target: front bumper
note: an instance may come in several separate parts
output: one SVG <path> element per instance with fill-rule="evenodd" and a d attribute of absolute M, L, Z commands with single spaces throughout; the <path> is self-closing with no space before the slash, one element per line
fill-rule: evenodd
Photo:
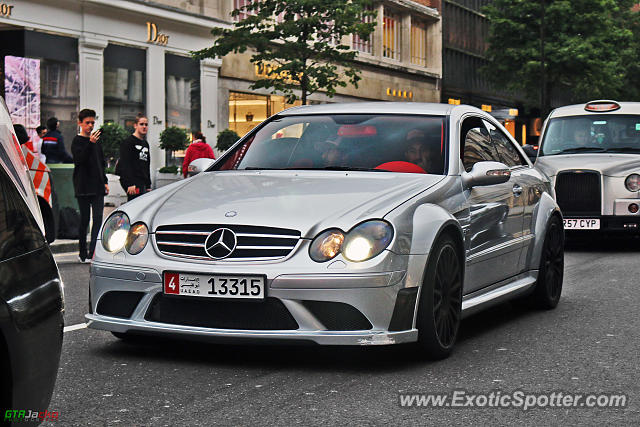
<path fill-rule="evenodd" d="M 134 332 L 152 334 L 165 334 L 214 342 L 260 342 L 264 341 L 276 343 L 281 342 L 299 343 L 306 342 L 324 345 L 384 345 L 397 344 L 416 341 L 418 332 L 416 329 L 397 332 L 373 331 L 306 331 L 302 330 L 294 331 L 227 330 L 166 324 L 135 320 L 120 319 L 97 315 L 87 314 L 88 327 L 115 332 Z"/>
<path fill-rule="evenodd" d="M 90 286 L 90 313 L 85 316 L 90 328 L 122 333 L 153 334 L 171 335 L 185 338 L 209 341 L 309 343 L 324 345 L 387 345 L 417 341 L 418 333 L 413 322 L 417 288 L 406 298 L 407 292 L 403 291 L 403 298 L 398 298 L 398 294 L 409 283 L 414 283 L 421 272 L 406 271 L 324 274 L 290 274 L 267 277 L 267 297 L 295 320 L 296 327 L 283 329 L 275 327 L 252 327 L 255 321 L 241 328 L 215 327 L 200 324 L 192 319 L 197 317 L 201 319 L 224 304 L 226 310 L 233 306 L 241 313 L 250 303 L 260 311 L 260 302 L 235 302 L 217 300 L 209 305 L 210 298 L 164 296 L 161 274 L 154 269 L 118 266 L 96 262 L 92 264 Z M 351 328 L 342 330 L 334 325 L 340 324 L 326 308 L 316 311 L 313 305 L 324 304 L 350 306 L 350 310 L 358 312 L 371 328 L 355 330 Z M 123 292 L 138 293 L 129 312 L 120 313 L 116 316 L 106 314 L 101 299 L 108 293 L 122 295 Z M 181 307 L 182 314 L 179 322 L 174 320 L 174 313 L 159 314 L 158 302 L 171 303 Z M 188 310 L 195 306 L 201 311 L 209 311 L 191 316 Z M 230 310 L 232 316 L 243 316 Z M 247 311 L 247 317 L 256 317 Z"/>

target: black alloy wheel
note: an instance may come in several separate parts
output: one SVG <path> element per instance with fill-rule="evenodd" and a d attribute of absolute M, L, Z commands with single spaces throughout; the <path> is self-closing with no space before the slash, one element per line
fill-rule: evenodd
<path fill-rule="evenodd" d="M 441 359 L 446 357 L 451 353 L 456 341 L 461 320 L 461 311 L 463 276 L 462 264 L 454 242 L 450 237 L 444 236 L 433 248 L 429 261 L 422 286 L 418 316 L 419 343 L 425 351 L 427 357 L 434 359 Z"/>
<path fill-rule="evenodd" d="M 534 302 L 539 308 L 548 309 L 552 309 L 556 307 L 559 301 L 561 295 L 563 282 L 564 260 L 564 230 L 560 219 L 555 215 L 550 221 L 548 226 L 542 251 L 537 283 L 533 295 Z"/>

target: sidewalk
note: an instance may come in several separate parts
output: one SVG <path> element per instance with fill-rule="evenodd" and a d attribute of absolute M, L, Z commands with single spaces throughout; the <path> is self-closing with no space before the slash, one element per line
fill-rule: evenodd
<path fill-rule="evenodd" d="M 77 254 L 78 250 L 78 240 L 74 239 L 56 239 L 50 246 L 52 253 L 56 254 L 65 253 L 69 253 L 69 252 Z M 117 208 L 114 206 L 105 206 L 103 212 L 103 221 Z M 87 244 L 90 240 L 90 234 L 87 234 Z M 91 225 L 90 224 L 88 233 L 90 233 Z"/>

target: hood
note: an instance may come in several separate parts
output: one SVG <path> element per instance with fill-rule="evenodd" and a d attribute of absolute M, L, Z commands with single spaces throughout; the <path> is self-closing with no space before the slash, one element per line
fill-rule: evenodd
<path fill-rule="evenodd" d="M 151 229 L 155 230 L 159 225 L 197 223 L 257 225 L 286 228 L 299 230 L 303 237 L 313 237 L 317 232 L 329 227 L 339 227 L 346 231 L 360 221 L 371 218 L 380 218 L 404 201 L 442 180 L 445 176 L 402 173 L 369 172 L 312 171 L 224 171 L 202 173 L 187 182 L 157 206 L 155 215 L 151 222 Z"/>
<path fill-rule="evenodd" d="M 208 144 L 199 140 L 191 143 L 189 147 L 193 151 L 194 151 L 199 154 L 203 155 L 208 154 L 208 148 L 209 148 Z"/>
<path fill-rule="evenodd" d="M 636 154 L 615 154 L 593 153 L 587 153 L 583 154 L 575 154 L 544 156 L 538 157 L 535 166 L 543 171 L 549 176 L 557 175 L 560 171 L 573 169 L 592 170 L 598 171 L 605 176 L 625 176 L 633 172 L 640 173 L 640 155 Z"/>

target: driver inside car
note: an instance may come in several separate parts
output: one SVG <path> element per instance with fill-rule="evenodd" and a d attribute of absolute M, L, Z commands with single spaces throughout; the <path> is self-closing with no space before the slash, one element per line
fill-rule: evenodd
<path fill-rule="evenodd" d="M 429 168 L 430 160 L 429 150 L 427 146 L 426 136 L 423 131 L 417 129 L 409 131 L 406 138 L 407 144 L 404 154 L 405 160 L 420 167 L 427 172 Z"/>

